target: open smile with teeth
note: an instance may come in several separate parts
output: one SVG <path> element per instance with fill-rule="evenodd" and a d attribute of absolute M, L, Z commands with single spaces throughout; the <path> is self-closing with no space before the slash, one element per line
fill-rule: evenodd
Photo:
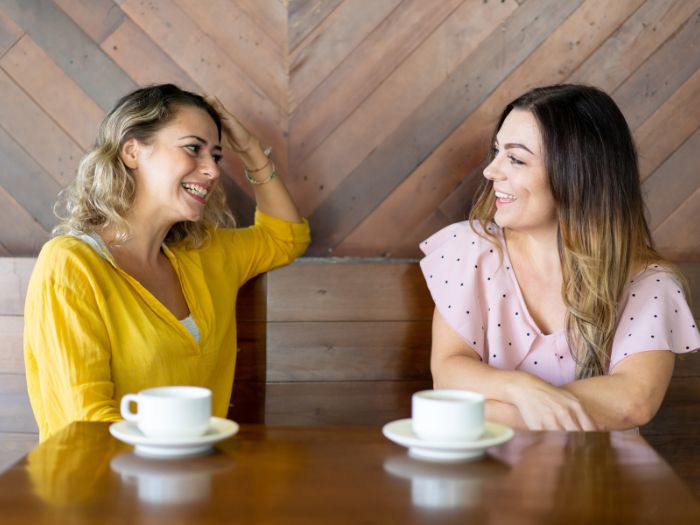
<path fill-rule="evenodd" d="M 205 187 L 196 184 L 190 183 L 183 183 L 182 186 L 185 190 L 193 195 L 198 197 L 205 200 L 209 192 Z"/>
<path fill-rule="evenodd" d="M 513 195 L 507 194 L 499 191 L 495 191 L 495 195 L 498 200 L 503 201 L 511 202 L 517 199 L 517 197 Z"/>

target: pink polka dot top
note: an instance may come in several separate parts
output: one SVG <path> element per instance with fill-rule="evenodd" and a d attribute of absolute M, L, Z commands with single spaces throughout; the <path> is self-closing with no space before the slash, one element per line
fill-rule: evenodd
<path fill-rule="evenodd" d="M 419 244 L 425 256 L 420 263 L 427 284 L 437 308 L 446 321 L 481 357 L 484 362 L 497 368 L 529 372 L 555 385 L 567 384 L 575 379 L 575 363 L 568 346 L 564 330 L 550 334 L 542 333 L 529 314 L 513 271 L 501 229 L 494 222 L 487 227 L 497 236 L 503 251 L 502 261 L 497 247 L 474 232 L 468 222 L 464 221 L 446 227 Z M 700 333 L 681 288 L 671 274 L 654 265 L 634 276 L 624 291 L 620 303 L 620 313 L 612 347 L 610 370 L 624 358 L 635 353 L 653 350 L 669 350 L 679 354 L 700 349 Z M 481 229 L 476 222 L 474 228 Z"/>

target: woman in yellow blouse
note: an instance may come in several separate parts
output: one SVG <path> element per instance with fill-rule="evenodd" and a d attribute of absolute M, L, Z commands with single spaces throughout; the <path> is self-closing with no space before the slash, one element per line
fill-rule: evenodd
<path fill-rule="evenodd" d="M 102 122 L 94 148 L 81 161 L 75 181 L 63 194 L 65 212 L 52 240 L 43 247 L 30 282 L 25 309 L 24 349 L 29 393 L 42 441 L 74 420 L 119 421 L 119 401 L 124 394 L 153 386 L 183 384 L 209 387 L 213 392 L 212 413 L 225 417 L 232 389 L 236 355 L 235 305 L 238 288 L 251 277 L 291 261 L 302 254 L 310 241 L 308 223 L 301 218 L 272 162 L 259 143 L 236 118 L 224 111 L 218 102 L 167 84 L 140 89 L 122 98 Z M 254 227 L 235 228 L 219 180 L 223 138 L 241 158 L 257 202 Z"/>

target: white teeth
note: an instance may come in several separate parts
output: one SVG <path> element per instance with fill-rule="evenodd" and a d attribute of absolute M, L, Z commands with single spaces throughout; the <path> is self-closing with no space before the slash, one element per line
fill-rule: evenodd
<path fill-rule="evenodd" d="M 515 200 L 516 196 L 497 191 L 495 191 L 495 196 L 500 199 L 509 200 Z"/>
<path fill-rule="evenodd" d="M 206 197 L 208 193 L 208 190 L 198 185 L 189 183 L 183 183 L 182 186 L 189 192 L 193 194 L 202 198 Z"/>

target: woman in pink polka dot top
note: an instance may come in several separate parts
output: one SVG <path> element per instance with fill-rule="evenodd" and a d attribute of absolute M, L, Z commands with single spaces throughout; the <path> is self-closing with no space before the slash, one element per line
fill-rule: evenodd
<path fill-rule="evenodd" d="M 687 303 L 683 278 L 653 249 L 651 236 L 644 215 L 636 153 L 627 123 L 610 96 L 595 88 L 577 85 L 557 85 L 534 89 L 508 104 L 497 123 L 483 183 L 467 221 L 450 225 L 420 244 L 426 255 L 420 264 L 435 302 L 431 364 L 435 388 L 464 389 L 482 392 L 487 398 L 485 417 L 520 429 L 610 430 L 631 428 L 646 424 L 658 410 L 672 375 L 675 354 L 699 349 L 700 334 Z"/>

